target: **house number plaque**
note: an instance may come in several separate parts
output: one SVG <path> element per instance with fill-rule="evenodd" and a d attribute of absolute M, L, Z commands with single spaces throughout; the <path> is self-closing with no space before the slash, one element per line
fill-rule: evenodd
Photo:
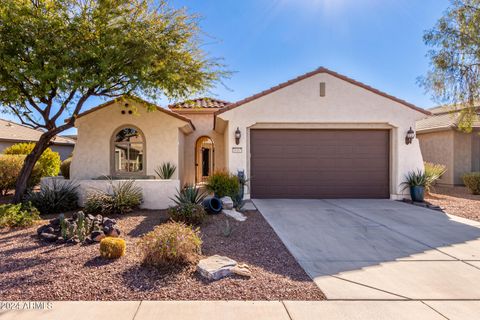
<path fill-rule="evenodd" d="M 232 147 L 232 153 L 242 153 L 242 147 Z"/>

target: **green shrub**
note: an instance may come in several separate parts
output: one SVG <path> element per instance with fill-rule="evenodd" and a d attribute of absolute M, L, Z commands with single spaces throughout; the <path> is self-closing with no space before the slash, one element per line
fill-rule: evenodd
<path fill-rule="evenodd" d="M 170 217 L 173 221 L 182 222 L 191 225 L 198 225 L 202 223 L 205 219 L 207 214 L 203 206 L 198 204 L 190 203 L 186 203 L 179 205 L 175 206 L 168 209 L 168 213 Z"/>
<path fill-rule="evenodd" d="M 51 184 L 46 184 L 42 186 L 39 192 L 33 192 L 31 191 L 27 193 L 26 200 L 30 202 L 39 210 L 41 214 L 50 214 L 73 210 L 77 208 L 78 196 L 78 185 L 71 181 L 59 181 L 55 179 L 52 179 Z"/>
<path fill-rule="evenodd" d="M 96 190 L 87 194 L 84 211 L 93 214 L 99 213 L 106 214 L 123 214 L 131 211 L 142 203 L 143 196 L 142 195 L 142 189 L 135 185 L 135 180 L 129 180 L 115 183 L 111 180 L 109 180 L 111 192 L 107 192 Z"/>
<path fill-rule="evenodd" d="M 179 192 L 177 189 L 177 194 L 174 199 L 172 199 L 177 205 L 190 204 L 201 204 L 206 196 L 205 192 L 199 191 L 201 190 L 193 185 L 187 184 Z"/>
<path fill-rule="evenodd" d="M 474 195 L 479 195 L 480 193 L 480 172 L 472 172 L 470 173 L 464 174 L 462 177 L 464 183 L 468 188 Z"/>
<path fill-rule="evenodd" d="M 5 227 L 27 227 L 33 225 L 35 221 L 40 219 L 38 210 L 29 203 L 25 203 L 23 204 L 8 204 L 0 205 L 0 228 Z"/>
<path fill-rule="evenodd" d="M 143 264 L 158 267 L 164 267 L 169 265 L 173 265 L 193 263 L 197 262 L 198 258 L 201 253 L 201 246 L 202 242 L 200 237 L 200 233 L 198 229 L 194 229 L 182 223 L 174 222 L 169 222 L 155 227 L 154 230 L 144 235 L 138 244 L 140 251 L 143 256 Z"/>
<path fill-rule="evenodd" d="M 176 170 L 176 166 L 173 164 L 169 162 L 165 162 L 167 163 L 164 163 L 156 169 L 155 170 L 156 174 L 158 175 L 160 179 L 171 179 L 171 178 Z"/>
<path fill-rule="evenodd" d="M 427 192 L 429 192 L 431 188 L 435 183 L 446 171 L 446 166 L 441 164 L 437 164 L 429 162 L 424 162 L 425 173 L 427 181 L 425 187 Z"/>
<path fill-rule="evenodd" d="M 10 190 L 15 188 L 16 181 L 19 174 L 23 165 L 25 157 L 24 155 L 0 155 L 0 192 L 3 196 Z M 39 168 L 38 164 L 35 166 L 31 176 L 28 182 L 28 187 L 32 187 L 38 184 L 40 181 L 41 176 L 39 172 Z"/>
<path fill-rule="evenodd" d="M 60 155 L 49 148 L 47 148 L 43 153 L 37 162 L 39 171 L 40 177 L 57 176 L 60 170 L 60 163 L 61 165 Z M 7 148 L 3 151 L 4 154 L 15 155 L 26 155 L 30 154 L 34 147 L 36 143 L 19 143 L 11 146 Z"/>
<path fill-rule="evenodd" d="M 70 179 L 70 167 L 72 159 L 73 158 L 69 157 L 62 162 L 60 167 L 60 171 L 62 175 L 65 179 Z"/>
<path fill-rule="evenodd" d="M 227 172 L 220 171 L 215 173 L 208 178 L 206 186 L 208 191 L 213 192 L 216 196 L 220 198 L 226 196 L 230 196 L 232 199 L 237 197 L 240 190 L 239 187 L 240 187 L 238 177 L 234 175 Z"/>

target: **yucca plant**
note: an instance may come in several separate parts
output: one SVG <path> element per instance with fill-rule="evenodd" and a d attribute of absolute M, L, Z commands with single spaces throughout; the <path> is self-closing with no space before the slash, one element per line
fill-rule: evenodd
<path fill-rule="evenodd" d="M 39 210 L 41 214 L 50 214 L 73 210 L 77 208 L 78 194 L 78 189 L 79 185 L 72 181 L 68 180 L 60 180 L 52 179 L 51 184 L 42 185 L 39 192 L 35 192 L 31 191 L 27 193 L 25 200 L 30 202 Z"/>
<path fill-rule="evenodd" d="M 176 204 L 180 206 L 186 204 L 201 204 L 206 196 L 207 194 L 196 187 L 194 185 L 186 184 L 182 190 L 178 191 L 177 189 L 177 195 L 172 199 Z"/>
<path fill-rule="evenodd" d="M 142 189 L 135 184 L 135 180 L 128 180 L 116 184 L 111 182 L 112 193 L 113 203 L 113 209 L 115 213 L 123 214 L 132 211 L 132 209 L 139 206 L 142 202 L 143 198 Z"/>
<path fill-rule="evenodd" d="M 445 165 L 432 163 L 430 162 L 425 162 L 424 165 L 427 182 L 425 186 L 426 191 L 429 192 L 434 184 L 446 171 L 447 170 Z"/>
<path fill-rule="evenodd" d="M 176 166 L 173 164 L 169 162 L 165 162 L 167 163 L 164 163 L 160 166 L 155 169 L 156 174 L 158 175 L 160 179 L 171 179 L 176 170 Z"/>
<path fill-rule="evenodd" d="M 87 197 L 84 210 L 86 213 L 97 214 L 95 213 L 110 214 L 123 214 L 131 211 L 142 203 L 143 198 L 142 189 L 135 184 L 135 180 L 129 180 L 117 182 L 113 182 L 115 181 L 108 178 L 110 186 L 110 191 L 105 191 L 98 189 L 91 190 L 87 192 Z"/>

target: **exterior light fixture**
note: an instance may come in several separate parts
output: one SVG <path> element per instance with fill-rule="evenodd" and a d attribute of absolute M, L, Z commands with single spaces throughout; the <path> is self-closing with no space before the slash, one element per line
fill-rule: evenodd
<path fill-rule="evenodd" d="M 415 137 L 415 133 L 412 128 L 411 126 L 410 128 L 407 132 L 405 139 L 405 142 L 407 145 L 412 143 L 412 142 Z"/>
<path fill-rule="evenodd" d="M 235 132 L 235 139 L 236 145 L 239 145 L 241 136 L 241 132 L 238 126 Z"/>

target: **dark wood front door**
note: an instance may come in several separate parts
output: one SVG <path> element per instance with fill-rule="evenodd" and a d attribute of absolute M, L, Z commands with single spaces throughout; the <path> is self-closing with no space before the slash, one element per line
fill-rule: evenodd
<path fill-rule="evenodd" d="M 251 155 L 251 198 L 389 198 L 389 172 L 390 134 L 389 130 L 328 130 L 252 129 L 250 133 L 251 141 L 250 149 Z"/>

